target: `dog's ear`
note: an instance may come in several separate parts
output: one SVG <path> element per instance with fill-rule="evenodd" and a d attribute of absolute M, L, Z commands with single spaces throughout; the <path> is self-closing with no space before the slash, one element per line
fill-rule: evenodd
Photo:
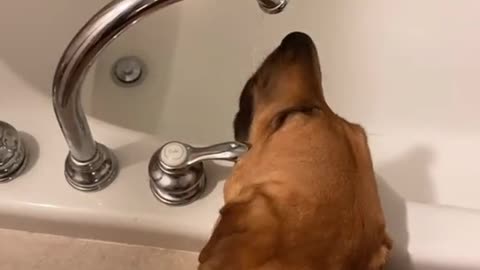
<path fill-rule="evenodd" d="M 254 107 L 254 103 L 253 88 L 255 83 L 252 77 L 246 84 L 244 88 L 240 97 L 239 104 L 239 110 L 236 115 L 234 122 L 234 132 L 235 140 L 242 142 L 247 142 L 249 138 L 250 129 L 253 119 Z"/>

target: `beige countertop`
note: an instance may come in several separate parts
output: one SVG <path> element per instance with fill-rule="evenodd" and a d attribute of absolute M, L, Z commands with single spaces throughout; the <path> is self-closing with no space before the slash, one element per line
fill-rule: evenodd
<path fill-rule="evenodd" d="M 138 246 L 87 240 L 26 232 L 0 229 L 0 270 L 62 270 L 66 269 L 73 270 L 81 269 L 92 270 L 99 269 L 104 270 L 113 269 L 117 270 L 128 269 L 148 270 L 159 269 L 186 270 L 196 269 L 197 254 L 185 252 L 166 250 L 152 247 Z"/>

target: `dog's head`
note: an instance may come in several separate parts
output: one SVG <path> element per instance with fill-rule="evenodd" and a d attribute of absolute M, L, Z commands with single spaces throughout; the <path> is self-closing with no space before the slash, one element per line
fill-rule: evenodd
<path fill-rule="evenodd" d="M 358 125 L 351 123 L 336 115 L 325 101 L 322 86 L 322 77 L 316 48 L 311 38 L 306 34 L 295 32 L 285 37 L 281 43 L 267 58 L 247 83 L 240 97 L 240 108 L 234 121 L 235 139 L 250 143 L 251 149 L 237 163 L 230 178 L 225 185 L 225 206 L 221 212 L 221 218 L 209 242 L 200 255 L 201 269 L 379 269 L 383 265 L 390 246 L 389 238 L 385 235 L 383 214 L 378 197 L 370 155 L 364 130 Z M 254 268 L 259 265 L 270 266 Z"/>
<path fill-rule="evenodd" d="M 280 46 L 272 53 L 268 57 L 257 71 L 246 84 L 240 97 L 240 107 L 234 121 L 235 138 L 239 141 L 255 141 L 256 136 L 272 132 L 279 128 L 293 110 L 308 110 L 319 109 L 331 111 L 324 99 L 321 81 L 322 77 L 316 48 L 311 38 L 304 33 L 294 32 L 285 37 Z M 260 126 L 267 123 L 269 126 Z"/>
<path fill-rule="evenodd" d="M 317 176 L 324 182 L 335 181 L 344 171 L 361 170 L 363 175 L 373 176 L 366 136 L 362 127 L 347 121 L 335 113 L 326 102 L 323 91 L 321 69 L 316 47 L 313 40 L 306 33 L 294 32 L 287 35 L 276 49 L 270 54 L 247 82 L 240 96 L 239 109 L 234 120 L 235 140 L 247 142 L 252 146 L 251 151 L 244 156 L 234 169 L 231 179 L 227 184 L 226 196 L 239 190 L 246 182 L 263 175 L 262 169 L 266 171 L 279 170 L 284 175 L 291 172 L 295 172 L 306 164 L 298 164 L 298 158 L 306 158 L 317 161 L 315 165 L 319 170 Z M 255 168 L 256 175 L 245 175 L 244 171 L 250 171 Z M 266 160 L 270 160 L 268 166 L 264 166 Z M 358 164 L 367 164 L 367 166 L 358 166 Z M 316 159 L 322 158 L 321 162 Z"/>

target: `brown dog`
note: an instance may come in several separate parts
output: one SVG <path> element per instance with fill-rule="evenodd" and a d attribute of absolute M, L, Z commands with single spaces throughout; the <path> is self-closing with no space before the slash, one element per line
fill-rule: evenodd
<path fill-rule="evenodd" d="M 235 135 L 237 140 L 249 142 L 252 147 L 235 166 L 232 174 L 225 187 L 225 205 L 221 212 L 221 216 L 210 240 L 200 255 L 200 270 L 272 270 L 289 269 L 293 270 L 334 269 L 383 269 L 391 247 L 391 241 L 385 231 L 385 222 L 377 191 L 373 168 L 365 133 L 361 126 L 348 122 L 335 114 L 325 102 L 321 82 L 321 71 L 315 46 L 310 37 L 302 33 L 293 33 L 288 35 L 247 83 L 240 100 L 240 109 L 235 120 Z"/>

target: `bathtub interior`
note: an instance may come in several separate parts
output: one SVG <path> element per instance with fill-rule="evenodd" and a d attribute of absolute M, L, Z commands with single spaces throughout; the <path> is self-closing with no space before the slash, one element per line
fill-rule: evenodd
<path fill-rule="evenodd" d="M 260 12 L 253 1 L 225 1 L 205 0 L 183 2 L 153 14 L 130 29 L 102 53 L 86 81 L 83 96 L 85 109 L 90 116 L 115 125 L 157 136 L 163 140 L 179 140 L 195 144 L 210 144 L 232 139 L 232 120 L 237 107 L 238 96 L 245 82 L 262 60 L 288 32 L 298 30 L 308 32 L 317 43 L 323 71 L 325 94 L 332 107 L 341 115 L 352 121 L 360 123 L 367 129 L 378 174 L 388 187 L 407 200 L 472 208 L 480 208 L 476 193 L 480 172 L 475 160 L 480 144 L 477 139 L 480 129 L 477 102 L 479 98 L 477 74 L 480 69 L 480 56 L 475 49 L 480 47 L 480 38 L 475 32 L 480 19 L 474 14 L 480 4 L 473 1 L 440 2 L 411 0 L 395 3 L 373 0 L 367 4 L 321 1 L 310 2 L 292 1 L 285 13 L 271 17 Z M 47 97 L 50 93 L 51 82 L 58 59 L 66 45 L 87 19 L 108 1 L 66 1 L 54 0 L 45 12 L 42 3 L 9 2 L 9 8 L 1 9 L 1 27 L 3 37 L 0 46 L 2 66 L 22 77 L 23 81 Z M 148 74 L 142 84 L 132 88 L 117 87 L 111 79 L 111 68 L 115 60 L 126 55 L 137 55 L 146 63 Z M 18 20 L 15 14 L 23 14 L 26 19 Z"/>
<path fill-rule="evenodd" d="M 472 1 L 458 1 L 454 3 L 425 1 L 404 1 L 400 4 L 377 0 L 364 3 L 317 1 L 313 2 L 293 1 L 285 13 L 275 16 L 264 15 L 249 1 L 187 1 L 152 15 L 131 28 L 119 38 L 101 55 L 92 75 L 91 91 L 85 101 L 87 110 L 91 116 L 113 124 L 154 135 L 165 140 L 178 140 L 203 145 L 232 140 L 232 121 L 238 106 L 238 97 L 245 82 L 264 58 L 288 32 L 298 30 L 308 32 L 316 41 L 322 65 L 325 93 L 331 106 L 341 115 L 364 126 L 368 132 L 378 175 L 382 185 L 406 200 L 471 208 L 480 208 L 480 202 L 476 194 L 480 172 L 474 157 L 480 149 L 480 122 L 478 113 L 480 57 L 476 49 L 480 47 L 480 37 L 474 33 L 480 20 L 474 11 L 480 9 L 480 4 Z M 131 55 L 139 56 L 146 64 L 148 73 L 144 82 L 138 86 L 126 88 L 117 86 L 111 78 L 111 68 L 116 59 Z"/>

